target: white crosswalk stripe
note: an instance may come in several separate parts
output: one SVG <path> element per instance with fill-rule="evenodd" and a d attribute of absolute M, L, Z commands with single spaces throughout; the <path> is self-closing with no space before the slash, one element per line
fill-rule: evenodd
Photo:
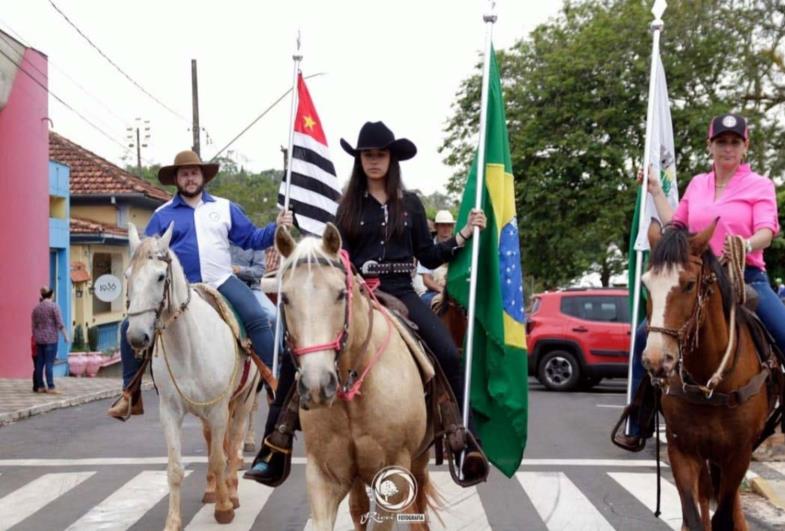
<path fill-rule="evenodd" d="M 239 483 L 238 488 L 238 496 L 241 504 L 235 513 L 235 517 L 230 526 L 232 531 L 243 531 L 251 529 L 259 513 L 266 503 L 273 489 L 255 482 L 241 479 L 243 474 L 241 470 L 238 474 Z M 226 530 L 227 526 L 216 523 L 214 516 L 214 504 L 209 504 L 202 507 L 187 526 L 185 531 L 209 531 Z"/>
<path fill-rule="evenodd" d="M 610 511 L 597 492 L 582 492 L 579 486 L 596 485 L 604 478 L 613 493 L 620 487 L 627 495 L 626 502 L 614 499 L 614 508 L 628 506 L 627 513 L 637 511 L 635 518 L 643 523 L 645 515 L 650 515 L 656 501 L 656 474 L 651 466 L 632 471 L 628 467 L 592 472 L 578 463 L 563 470 L 541 470 L 541 465 L 518 471 L 507 489 L 524 492 L 511 494 L 522 502 L 509 510 L 517 510 L 521 519 L 532 523 L 532 527 L 546 528 L 550 531 L 585 529 L 604 531 L 624 527 L 624 519 L 631 516 Z M 131 479 L 103 498 L 97 498 L 94 506 L 74 507 L 70 527 L 66 521 L 60 529 L 71 531 L 127 530 L 146 517 L 163 521 L 168 490 L 165 469 L 141 471 L 129 468 Z M 45 473 L 0 498 L 0 531 L 6 530 L 33 516 L 95 475 L 90 488 L 100 479 L 101 469 L 77 472 Z M 446 470 L 431 469 L 430 476 L 444 504 L 438 518 L 429 512 L 428 521 L 433 530 L 489 530 L 494 525 L 484 505 L 493 502 L 482 497 L 483 489 L 461 488 L 454 483 Z M 239 479 L 240 506 L 231 525 L 223 526 L 215 522 L 213 505 L 202 506 L 197 510 L 188 510 L 182 515 L 187 531 L 245 531 L 255 528 L 265 528 L 268 519 L 279 512 L 274 506 L 267 507 L 274 489 L 250 481 Z M 645 526 L 679 529 L 681 525 L 681 509 L 677 490 L 667 474 L 662 483 L 661 524 L 653 518 Z M 341 530 L 353 528 L 347 498 L 340 504 L 335 528 Z M 281 489 L 290 489 L 283 496 L 296 492 L 302 496 L 305 489 L 304 478 L 300 468 Z M 307 502 L 290 514 L 303 518 L 287 528 L 312 530 L 312 521 L 307 519 Z M 190 490 L 183 488 L 192 497 L 204 487 L 204 475 L 199 471 L 190 478 Z M 14 475 L 3 469 L 3 480 Z M 397 528 L 404 529 L 409 527 L 399 523 Z M 185 507 L 194 507 L 192 499 Z M 187 478 L 193 470 L 186 470 Z"/>
<path fill-rule="evenodd" d="M 166 471 L 143 471 L 106 498 L 69 527 L 65 531 L 101 531 L 105 530 L 122 531 L 129 528 L 135 523 L 149 510 L 168 494 L 169 490 Z M 186 477 L 190 474 L 191 470 L 185 470 Z"/>
<path fill-rule="evenodd" d="M 645 505 L 654 507 L 656 502 L 656 473 L 610 473 L 607 474 Z M 682 522 L 680 499 L 676 487 L 671 483 L 663 478 L 661 494 L 661 513 L 660 518 L 672 529 L 680 529 Z"/>
<path fill-rule="evenodd" d="M 613 528 L 588 499 L 563 472 L 519 472 L 515 475 L 534 505 L 538 513 L 550 531 L 564 531 L 574 529 L 577 521 L 582 529 L 601 531 L 613 531 Z"/>
<path fill-rule="evenodd" d="M 8 529 L 37 512 L 52 501 L 61 496 L 92 476 L 95 472 L 77 472 L 75 473 L 49 473 L 37 478 L 26 485 L 0 499 L 0 530 L 4 531 Z"/>

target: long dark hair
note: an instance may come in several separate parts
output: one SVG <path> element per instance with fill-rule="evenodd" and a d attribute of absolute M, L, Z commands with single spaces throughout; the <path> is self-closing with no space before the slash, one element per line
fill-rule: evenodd
<path fill-rule="evenodd" d="M 342 235 L 350 240 L 354 239 L 359 235 L 363 196 L 367 190 L 367 177 L 362 167 L 359 153 L 355 158 L 352 173 L 336 213 L 336 224 Z M 391 155 L 389 168 L 385 178 L 385 190 L 387 194 L 387 202 L 388 210 L 387 237 L 400 237 L 403 233 L 403 226 L 404 210 L 403 197 L 404 187 L 402 181 L 399 161 Z"/>

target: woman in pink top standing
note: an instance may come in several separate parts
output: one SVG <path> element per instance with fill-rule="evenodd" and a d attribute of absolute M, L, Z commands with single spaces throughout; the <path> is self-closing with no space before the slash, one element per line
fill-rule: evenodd
<path fill-rule="evenodd" d="M 773 290 L 767 276 L 763 253 L 779 230 L 778 215 L 774 183 L 769 179 L 754 172 L 745 162 L 749 148 L 749 133 L 746 120 L 737 114 L 724 114 L 712 119 L 708 132 L 708 149 L 713 161 L 712 171 L 693 177 L 675 211 L 670 207 L 658 179 L 651 173 L 648 182 L 648 191 L 653 198 L 659 216 L 663 223 L 673 222 L 682 224 L 691 232 L 699 232 L 719 218 L 710 246 L 715 255 L 719 257 L 724 253 L 724 243 L 727 235 L 740 236 L 746 241 L 745 282 L 755 289 L 758 295 L 757 314 L 774 338 L 779 350 L 785 353 L 785 306 Z M 644 322 L 636 331 L 636 347 L 633 357 L 633 385 L 636 389 L 645 372 L 641 363 L 641 356 L 646 343 L 646 326 Z M 630 450 L 637 451 L 643 449 L 643 437 L 634 418 L 630 417 L 630 434 L 614 437 L 616 443 Z"/>

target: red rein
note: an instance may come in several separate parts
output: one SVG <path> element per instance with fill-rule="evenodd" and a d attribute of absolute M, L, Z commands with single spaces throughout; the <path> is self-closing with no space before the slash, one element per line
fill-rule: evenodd
<path fill-rule="evenodd" d="M 353 290 L 354 287 L 352 269 L 348 254 L 345 250 L 341 250 L 338 254 L 346 272 L 346 285 L 347 289 L 346 302 L 347 307 L 346 314 L 346 325 L 338 333 L 333 341 L 326 343 L 292 349 L 292 353 L 296 356 L 300 356 L 318 351 L 333 350 L 339 355 L 346 340 L 345 336 L 351 323 Z M 352 401 L 356 395 L 361 394 L 360 389 L 366 377 L 372 368 L 377 362 L 381 354 L 386 348 L 389 343 L 392 331 L 392 324 L 386 311 L 381 310 L 388 324 L 388 331 L 385 339 L 375 353 L 372 359 L 355 382 L 347 389 L 339 386 L 337 397 L 345 401 Z M 381 308 L 373 292 L 379 284 L 378 279 L 372 279 L 368 281 L 360 280 L 367 287 L 367 291 L 373 302 L 375 307 Z"/>

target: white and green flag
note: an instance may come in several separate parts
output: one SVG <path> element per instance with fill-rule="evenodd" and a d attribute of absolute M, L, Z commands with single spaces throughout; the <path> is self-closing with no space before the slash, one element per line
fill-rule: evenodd
<path fill-rule="evenodd" d="M 651 142 L 649 156 L 654 171 L 654 175 L 660 179 L 663 190 L 672 208 L 675 209 L 679 202 L 678 194 L 673 133 L 666 78 L 661 59 L 657 56 L 656 83 L 654 102 L 654 111 L 652 117 Z M 635 277 L 638 255 L 637 251 L 649 251 L 649 246 L 647 233 L 652 218 L 659 219 L 652 197 L 648 193 L 642 220 L 640 209 L 640 194 L 646 192 L 640 187 L 638 193 L 630 238 L 629 253 L 629 286 L 632 306 L 632 294 L 639 279 Z M 643 256 L 644 263 L 648 256 Z M 639 319 L 643 316 L 639 314 Z"/>

